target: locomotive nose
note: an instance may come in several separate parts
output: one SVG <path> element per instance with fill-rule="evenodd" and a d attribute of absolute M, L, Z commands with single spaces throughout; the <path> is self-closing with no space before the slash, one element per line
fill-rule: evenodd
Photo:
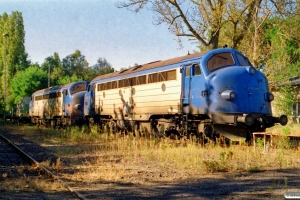
<path fill-rule="evenodd" d="M 216 112 L 233 113 L 248 114 L 252 113 L 256 113 L 271 114 L 271 109 L 270 102 L 274 99 L 274 95 L 268 91 L 268 85 L 267 80 L 263 73 L 262 73 L 251 66 L 244 67 L 240 66 L 232 66 L 230 67 L 221 69 L 216 72 L 212 73 L 209 77 L 209 83 L 213 85 L 213 89 L 210 94 L 210 98 L 214 101 L 218 100 L 219 103 L 217 105 L 213 105 Z"/>

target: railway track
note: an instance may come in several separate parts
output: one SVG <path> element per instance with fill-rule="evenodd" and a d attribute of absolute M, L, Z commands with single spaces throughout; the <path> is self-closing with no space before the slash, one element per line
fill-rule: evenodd
<path fill-rule="evenodd" d="M 83 195 L 76 191 L 52 172 L 37 161 L 45 159 L 46 155 L 44 152 L 40 151 L 38 146 L 31 143 L 16 136 L 6 133 L 2 130 L 0 134 L 0 191 L 1 195 L 0 199 L 51 199 L 86 199 Z M 39 155 L 34 158 L 25 152 L 30 152 L 30 154 Z"/>

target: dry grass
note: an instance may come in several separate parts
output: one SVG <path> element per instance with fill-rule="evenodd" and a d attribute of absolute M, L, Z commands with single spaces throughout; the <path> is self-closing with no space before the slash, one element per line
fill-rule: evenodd
<path fill-rule="evenodd" d="M 256 172 L 266 170 L 289 169 L 295 169 L 299 168 L 300 160 L 299 161 L 300 152 L 294 149 L 281 147 L 282 148 L 269 148 L 269 153 L 264 153 L 263 146 L 254 147 L 244 146 L 238 146 L 222 147 L 218 145 L 212 145 L 202 146 L 196 143 L 191 143 L 184 141 L 177 141 L 165 139 L 151 138 L 153 139 L 137 138 L 130 135 L 121 137 L 107 135 L 102 138 L 106 140 L 100 146 L 91 148 L 82 155 L 82 162 L 76 166 L 81 169 L 73 175 L 71 179 L 75 181 L 83 181 L 92 182 L 97 180 L 112 181 L 118 181 L 143 183 L 161 181 L 173 181 L 177 179 L 191 178 L 196 174 L 202 174 L 222 172 Z M 84 159 L 89 157 L 93 155 L 91 159 Z"/>
<path fill-rule="evenodd" d="M 70 171 L 72 170 L 72 176 L 68 173 L 64 173 L 62 176 L 71 181 L 80 181 L 89 183 L 100 181 L 114 182 L 116 181 L 128 183 L 141 183 L 145 184 L 153 182 L 164 181 L 174 181 L 188 178 L 192 178 L 196 175 L 224 172 L 232 173 L 239 172 L 255 172 L 267 170 L 290 169 L 299 169 L 300 163 L 300 151 L 292 147 L 287 140 L 286 135 L 296 132 L 300 126 L 296 125 L 291 125 L 284 127 L 275 127 L 267 131 L 274 133 L 278 133 L 281 137 L 274 138 L 273 145 L 268 147 L 268 152 L 264 152 L 264 148 L 261 144 L 256 146 L 255 150 L 253 146 L 240 145 L 225 147 L 221 147 L 220 145 L 208 144 L 204 146 L 190 141 L 155 138 L 134 137 L 132 133 L 125 135 L 103 133 L 101 134 L 97 133 L 97 129 L 93 128 L 90 134 L 86 134 L 86 127 L 67 130 L 53 130 L 43 129 L 40 134 L 40 142 L 47 146 L 55 146 L 55 153 L 63 160 L 68 162 Z M 58 170 L 63 169 L 61 161 L 59 159 L 59 166 L 48 166 Z"/>
<path fill-rule="evenodd" d="M 275 135 L 285 135 L 300 136 L 300 124 L 293 123 L 289 123 L 289 124 L 285 126 L 277 125 L 267 129 L 267 130 L 265 131 L 270 132 Z"/>
<path fill-rule="evenodd" d="M 83 181 L 92 182 L 97 180 L 114 181 L 120 180 L 134 182 L 144 183 L 148 181 L 171 181 L 175 179 L 191 178 L 196 174 L 201 174 L 221 172 L 255 172 L 264 170 L 293 169 L 299 168 L 300 161 L 299 160 L 300 152 L 298 151 L 281 149 L 273 149 L 267 154 L 262 153 L 263 149 L 258 147 L 255 151 L 253 147 L 239 146 L 235 146 L 227 148 L 217 147 L 207 147 L 203 148 L 196 145 L 180 146 L 174 147 L 165 142 L 160 142 L 169 147 L 163 149 L 159 147 L 148 149 L 134 149 L 106 151 L 97 151 L 93 152 L 94 158 L 89 160 L 85 160 L 78 166 L 80 170 L 72 176 L 73 181 Z"/>
<path fill-rule="evenodd" d="M 45 178 L 45 176 L 26 176 L 25 174 L 22 176 L 17 178 L 13 178 L 4 173 L 2 175 L 2 179 L 4 179 L 0 181 L 0 188 L 9 191 L 27 190 L 30 191 L 50 191 L 65 190 L 65 189 L 60 183 L 55 181 L 54 182 L 52 178 Z M 22 171 L 19 171 L 20 174 L 22 174 Z"/>

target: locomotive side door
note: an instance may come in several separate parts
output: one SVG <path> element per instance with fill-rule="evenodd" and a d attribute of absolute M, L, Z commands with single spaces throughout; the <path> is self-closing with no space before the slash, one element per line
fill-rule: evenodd
<path fill-rule="evenodd" d="M 93 116 L 94 114 L 95 109 L 94 100 L 95 100 L 94 97 L 94 85 L 96 84 L 89 84 L 88 87 L 88 93 L 87 91 L 84 97 L 84 116 Z"/>
<path fill-rule="evenodd" d="M 66 89 L 67 90 L 63 90 L 62 94 L 63 98 L 62 96 L 63 101 L 62 102 L 63 114 L 64 116 L 68 116 L 68 112 L 69 112 L 68 108 L 68 104 L 67 100 L 68 96 L 68 90 Z"/>
<path fill-rule="evenodd" d="M 190 68 L 190 75 L 189 80 L 190 78 L 189 85 L 190 85 L 189 92 L 189 108 L 189 113 L 194 114 L 205 114 L 207 111 L 207 106 L 208 90 L 206 87 L 204 75 L 202 73 L 200 66 L 201 65 L 197 63 L 193 63 Z"/>
<path fill-rule="evenodd" d="M 182 101 L 182 112 L 185 113 L 189 113 L 190 95 L 190 71 L 191 65 L 182 65 L 181 69 L 182 79 L 181 99 Z"/>

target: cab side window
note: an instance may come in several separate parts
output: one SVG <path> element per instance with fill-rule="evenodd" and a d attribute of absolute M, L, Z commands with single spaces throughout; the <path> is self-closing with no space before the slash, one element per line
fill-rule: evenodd
<path fill-rule="evenodd" d="M 194 64 L 193 67 L 193 76 L 197 76 L 201 75 L 201 70 L 199 64 Z"/>
<path fill-rule="evenodd" d="M 238 63 L 239 61 L 240 65 L 245 66 L 252 66 L 250 62 L 247 57 L 244 56 L 240 54 L 236 54 L 236 55 L 238 59 Z"/>

